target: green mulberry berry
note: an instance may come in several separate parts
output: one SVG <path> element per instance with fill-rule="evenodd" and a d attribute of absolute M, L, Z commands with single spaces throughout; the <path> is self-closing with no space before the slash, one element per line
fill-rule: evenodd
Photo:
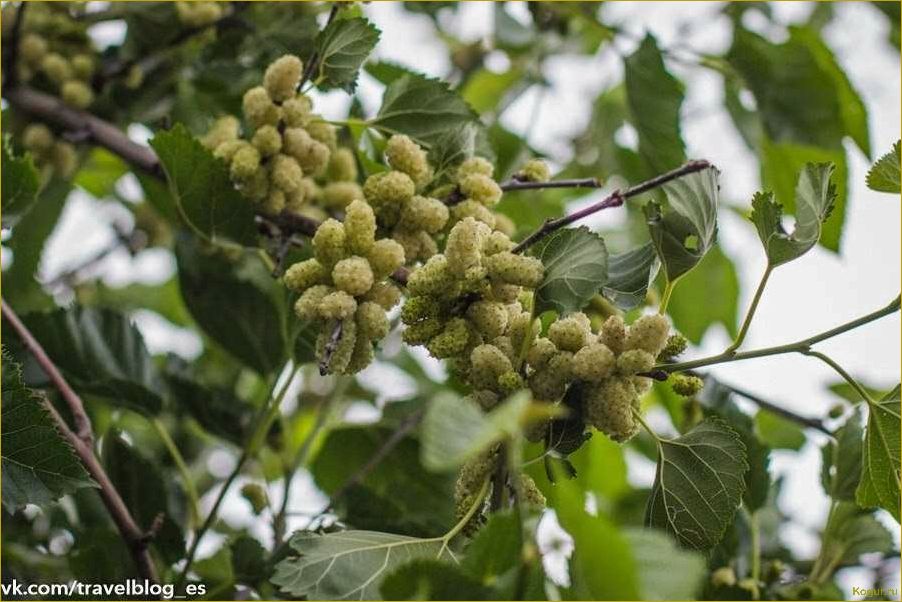
<path fill-rule="evenodd" d="M 688 345 L 688 340 L 682 334 L 676 333 L 668 337 L 664 347 L 658 356 L 658 359 L 662 361 L 669 361 L 675 359 L 685 351 Z"/>
<path fill-rule="evenodd" d="M 424 186 L 432 177 L 432 171 L 427 160 L 426 152 L 406 135 L 395 135 L 388 139 L 385 152 L 387 161 L 392 168 L 405 173 L 411 178 L 417 187 Z"/>
<path fill-rule="evenodd" d="M 53 147 L 55 140 L 54 136 L 50 129 L 44 124 L 30 124 L 24 129 L 22 137 L 24 147 L 29 151 L 37 155 L 41 155 L 49 152 Z"/>
<path fill-rule="evenodd" d="M 320 319 L 320 304 L 325 297 L 335 291 L 332 287 L 325 285 L 314 285 L 307 289 L 298 300 L 295 305 L 295 311 L 299 318 L 305 321 L 314 321 Z"/>
<path fill-rule="evenodd" d="M 499 376 L 497 380 L 497 386 L 500 392 L 504 395 L 510 395 L 524 388 L 525 386 L 525 382 L 521 375 L 518 372 L 511 370 Z"/>
<path fill-rule="evenodd" d="M 253 177 L 260 167 L 261 158 L 257 149 L 250 145 L 242 146 L 233 156 L 230 167 L 230 174 L 233 179 L 240 181 L 248 181 Z"/>
<path fill-rule="evenodd" d="M 497 390 L 500 376 L 513 370 L 511 362 L 501 349 L 491 344 L 483 344 L 474 348 L 470 354 L 470 384 L 477 389 L 484 389 Z"/>
<path fill-rule="evenodd" d="M 216 146 L 214 151 L 213 156 L 230 164 L 238 151 L 250 144 L 245 141 L 236 139 L 225 141 Z"/>
<path fill-rule="evenodd" d="M 358 174 L 356 160 L 354 154 L 350 149 L 344 148 L 338 148 L 331 154 L 326 172 L 326 176 L 330 181 L 339 182 L 356 182 Z"/>
<path fill-rule="evenodd" d="M 448 236 L 445 251 L 448 267 L 453 274 L 462 277 L 471 269 L 479 266 L 481 262 L 481 256 L 482 240 L 488 233 L 484 226 L 472 218 L 467 218 L 457 223 L 451 230 Z"/>
<path fill-rule="evenodd" d="M 692 375 L 688 375 L 680 373 L 670 375 L 669 381 L 674 392 L 681 396 L 690 397 L 695 395 L 700 392 L 704 385 L 704 381 L 699 377 Z"/>
<path fill-rule="evenodd" d="M 381 280 L 388 277 L 404 264 L 405 260 L 404 248 L 396 242 L 390 239 L 381 239 L 376 241 L 367 256 L 376 279 Z"/>
<path fill-rule="evenodd" d="M 315 259 L 310 259 L 294 264 L 286 270 L 283 279 L 285 286 L 291 290 L 299 292 L 307 289 L 314 285 L 325 283 L 328 276 L 328 271 Z"/>
<path fill-rule="evenodd" d="M 61 55 L 55 52 L 52 52 L 44 56 L 41 62 L 41 69 L 47 76 L 50 80 L 59 85 L 63 85 L 67 81 L 73 78 L 74 74 L 70 63 Z"/>
<path fill-rule="evenodd" d="M 401 310 L 400 318 L 403 324 L 409 325 L 424 319 L 433 318 L 439 318 L 441 311 L 441 306 L 434 298 L 426 296 L 410 296 L 406 300 Z"/>
<path fill-rule="evenodd" d="M 351 182 L 330 182 L 322 189 L 322 204 L 327 208 L 340 210 L 343 209 L 355 200 L 362 200 L 364 197 L 362 189 L 357 183 Z"/>
<path fill-rule="evenodd" d="M 480 157 L 471 157 L 461 163 L 457 170 L 457 176 L 458 180 L 462 179 L 467 176 L 476 174 L 491 177 L 494 171 L 493 165 L 485 159 Z"/>
<path fill-rule="evenodd" d="M 409 262 L 413 262 L 427 259 L 437 252 L 437 246 L 431 236 L 422 231 L 412 231 L 396 228 L 392 231 L 391 238 L 403 247 L 405 259 Z"/>
<path fill-rule="evenodd" d="M 398 221 L 402 207 L 415 193 L 415 186 L 411 178 L 402 172 L 392 170 L 371 175 L 364 184 L 364 194 L 366 199 L 374 208 L 377 214 L 386 225 L 392 226 Z"/>
<path fill-rule="evenodd" d="M 510 252 L 502 252 L 485 258 L 485 264 L 489 275 L 492 279 L 529 288 L 535 288 L 540 284 L 543 278 L 544 268 L 540 260 L 533 257 L 517 255 Z"/>
<path fill-rule="evenodd" d="M 524 181 L 535 182 L 546 182 L 550 180 L 550 170 L 546 162 L 539 159 L 532 159 L 527 161 L 518 173 L 518 178 Z"/>
<path fill-rule="evenodd" d="M 270 180 L 269 171 L 265 166 L 261 165 L 247 180 L 239 181 L 240 190 L 244 195 L 253 200 L 261 202 L 269 196 L 270 188 Z M 255 151 L 248 143 L 247 147 Z"/>
<path fill-rule="evenodd" d="M 513 241 L 508 236 L 501 232 L 497 231 L 494 231 L 484 239 L 482 250 L 485 255 L 492 255 L 503 252 L 509 251 L 515 246 Z"/>
<path fill-rule="evenodd" d="M 510 303 L 517 300 L 522 290 L 520 286 L 495 281 L 491 283 L 490 296 L 493 300 L 505 303 Z"/>
<path fill-rule="evenodd" d="M 307 131 L 301 128 L 287 128 L 283 134 L 283 151 L 296 159 L 305 173 L 318 176 L 327 168 L 331 153 L 327 146 L 311 137 Z"/>
<path fill-rule="evenodd" d="M 47 53 L 48 47 L 46 40 L 39 35 L 32 33 L 28 33 L 23 36 L 19 44 L 19 52 L 21 57 L 30 65 L 36 65 L 40 64 L 42 60 Z"/>
<path fill-rule="evenodd" d="M 562 398 L 566 392 L 567 380 L 553 371 L 550 360 L 549 364 L 543 368 L 536 370 L 529 376 L 528 381 L 529 387 L 536 399 L 549 402 L 554 402 Z"/>
<path fill-rule="evenodd" d="M 358 334 L 372 340 L 379 340 L 385 337 L 388 333 L 390 328 L 390 324 L 385 310 L 376 303 L 367 301 L 360 303 L 357 310 L 356 317 L 358 328 Z"/>
<path fill-rule="evenodd" d="M 442 321 L 437 318 L 428 318 L 412 324 L 408 325 L 402 333 L 402 340 L 409 345 L 424 345 L 443 331 L 444 325 Z"/>
<path fill-rule="evenodd" d="M 292 128 L 303 127 L 309 122 L 311 113 L 311 102 L 308 97 L 299 94 L 293 98 L 288 99 L 282 104 L 283 118 L 288 128 Z"/>
<path fill-rule="evenodd" d="M 525 505 L 534 507 L 540 509 L 546 507 L 546 498 L 539 489 L 533 479 L 528 474 L 520 474 L 518 478 L 519 480 L 519 492 L 522 496 L 522 500 Z"/>
<path fill-rule="evenodd" d="M 470 217 L 485 224 L 491 229 L 495 228 L 496 218 L 492 211 L 483 205 L 473 200 L 466 200 L 453 206 L 450 211 L 452 221 L 456 223 Z"/>
<path fill-rule="evenodd" d="M 466 175 L 459 183 L 461 192 L 465 197 L 487 207 L 491 207 L 498 203 L 502 195 L 501 187 L 491 178 L 487 176 L 479 174 Z"/>
<path fill-rule="evenodd" d="M 493 214 L 495 219 L 494 229 L 510 237 L 514 236 L 517 230 L 517 227 L 513 220 L 508 216 L 501 213 Z"/>
<path fill-rule="evenodd" d="M 76 170 L 78 163 L 78 157 L 77 152 L 74 146 L 67 142 L 56 142 L 51 152 L 51 161 L 56 171 L 61 177 L 66 178 L 72 175 Z"/>
<path fill-rule="evenodd" d="M 529 365 L 535 370 L 545 367 L 553 356 L 557 353 L 558 349 L 548 338 L 543 337 L 535 339 L 527 353 L 526 360 Z M 573 367 L 576 368 L 576 363 Z"/>
<path fill-rule="evenodd" d="M 624 345 L 624 349 L 641 349 L 656 357 L 661 352 L 665 345 L 670 331 L 670 326 L 666 317 L 656 314 L 639 317 L 629 328 Z"/>
<path fill-rule="evenodd" d="M 427 348 L 432 355 L 438 359 L 442 359 L 458 355 L 465 349 L 470 337 L 470 332 L 466 321 L 460 318 L 456 318 L 449 321 L 445 326 L 442 332 L 431 339 L 427 345 Z"/>
<path fill-rule="evenodd" d="M 653 386 L 653 380 L 650 378 L 642 376 L 632 376 L 631 381 L 633 384 L 638 396 L 643 396 L 650 391 Z"/>
<path fill-rule="evenodd" d="M 474 506 L 485 501 L 479 499 L 479 495 L 483 492 L 485 484 L 494 469 L 497 451 L 493 449 L 465 463 L 461 468 L 455 486 L 454 496 L 455 500 L 455 515 L 458 520 L 462 519 L 470 513 Z M 463 533 L 471 536 L 478 530 L 484 520 L 481 511 L 476 511 L 463 529 Z"/>
<path fill-rule="evenodd" d="M 312 120 L 307 124 L 306 128 L 311 137 L 315 140 L 325 145 L 330 151 L 334 151 L 337 146 L 337 133 L 335 127 L 323 120 Z"/>
<path fill-rule="evenodd" d="M 645 373 L 652 369 L 655 363 L 655 358 L 649 353 L 641 349 L 631 349 L 620 354 L 617 359 L 617 368 L 620 373 L 625 376 L 630 376 L 641 373 Z"/>
<path fill-rule="evenodd" d="M 239 136 L 240 124 L 237 118 L 230 116 L 224 116 L 219 118 L 215 121 L 210 129 L 201 139 L 202 144 L 209 149 L 214 150 L 224 143 L 237 140 Z"/>
<path fill-rule="evenodd" d="M 563 319 L 558 320 L 552 323 L 548 330 L 548 338 L 560 349 L 573 352 L 579 351 L 586 343 L 588 335 L 587 328 L 577 319 L 568 317 Z"/>
<path fill-rule="evenodd" d="M 355 320 L 344 318 L 341 322 L 341 335 L 331 355 L 327 368 L 329 373 L 338 374 L 345 374 L 353 355 L 356 345 L 357 337 Z M 337 321 L 328 321 L 317 339 L 317 356 L 322 358 L 325 354 L 325 348 L 331 338 Z"/>
<path fill-rule="evenodd" d="M 359 296 L 365 294 L 372 286 L 374 279 L 372 270 L 368 261 L 361 257 L 354 256 L 338 261 L 335 265 L 332 272 L 332 279 L 336 287 L 340 290 L 344 291 L 353 296 Z"/>
<path fill-rule="evenodd" d="M 285 101 L 293 97 L 298 86 L 303 68 L 302 61 L 296 56 L 288 54 L 281 57 L 268 66 L 264 75 L 264 87 L 271 99 L 278 102 Z"/>
<path fill-rule="evenodd" d="M 449 217 L 448 207 L 438 199 L 415 195 L 404 206 L 400 214 L 399 227 L 410 230 L 422 230 L 434 234 L 442 230 L 445 226 Z"/>
<path fill-rule="evenodd" d="M 242 101 L 242 107 L 245 118 L 256 127 L 261 127 L 265 125 L 277 126 L 280 116 L 279 108 L 275 105 L 264 87 L 258 86 L 248 90 L 244 95 Z"/>
<path fill-rule="evenodd" d="M 602 343 L 590 343 L 576 352 L 574 356 L 573 371 L 576 378 L 591 382 L 599 382 L 611 375 L 614 371 L 616 360 L 612 351 Z"/>
<path fill-rule="evenodd" d="M 638 432 L 639 427 L 633 413 L 633 408 L 637 398 L 636 392 L 630 380 L 622 377 L 612 377 L 589 389 L 584 397 L 584 412 L 587 422 L 598 430 L 604 433 L 613 440 L 622 443 L 634 436 Z"/>
<path fill-rule="evenodd" d="M 319 313 L 323 318 L 331 319 L 344 320 L 351 317 L 355 314 L 357 307 L 357 303 L 353 296 L 343 291 L 338 290 L 330 293 L 323 297 L 318 307 Z"/>
<path fill-rule="evenodd" d="M 734 569 L 728 566 L 723 566 L 713 571 L 710 576 L 710 582 L 712 586 L 716 588 L 727 587 L 732 587 L 736 585 L 737 579 Z"/>
<path fill-rule="evenodd" d="M 313 244 L 315 257 L 326 267 L 330 269 L 339 261 L 347 256 L 346 241 L 346 234 L 343 225 L 336 220 L 330 218 L 324 222 L 318 227 L 313 239 Z"/>
<path fill-rule="evenodd" d="M 444 255 L 435 255 L 423 265 L 413 271 L 408 278 L 407 289 L 411 295 L 438 295 L 448 289 L 452 281 L 447 259 Z"/>
<path fill-rule="evenodd" d="M 615 315 L 609 317 L 604 323 L 599 334 L 599 341 L 605 344 L 615 355 L 620 353 L 623 350 L 626 337 L 626 326 L 621 316 Z"/>
<path fill-rule="evenodd" d="M 208 1 L 184 1 L 175 3 L 178 16 L 181 23 L 191 27 L 203 27 L 211 24 L 217 21 L 222 15 L 222 8 L 218 2 Z"/>
<path fill-rule="evenodd" d="M 387 311 L 393 308 L 400 301 L 401 295 L 400 289 L 396 286 L 387 282 L 376 282 L 367 294 L 362 297 L 362 301 L 372 301 Z M 374 273 L 378 274 L 378 272 L 374 267 Z M 371 259 L 371 267 L 374 266 Z"/>
<path fill-rule="evenodd" d="M 265 214 L 270 215 L 277 215 L 286 207 L 286 194 L 281 190 L 277 188 L 271 188 L 268 195 L 260 204 L 260 211 Z"/>
<path fill-rule="evenodd" d="M 345 214 L 344 225 L 346 237 L 346 244 L 350 252 L 360 255 L 365 255 L 371 251 L 375 243 L 376 225 L 376 219 L 371 207 L 361 200 L 355 200 L 348 206 Z"/>
<path fill-rule="evenodd" d="M 83 81 L 89 81 L 94 73 L 95 67 L 94 60 L 90 55 L 84 54 L 78 54 L 71 59 L 71 64 L 76 76 Z"/>
<path fill-rule="evenodd" d="M 349 361 L 342 372 L 345 374 L 355 374 L 370 365 L 375 358 L 375 354 L 372 342 L 369 338 L 362 335 L 359 331 L 358 326 L 358 332 L 353 351 Z"/>
<path fill-rule="evenodd" d="M 274 126 L 266 125 L 257 129 L 252 139 L 252 143 L 262 156 L 267 157 L 278 154 L 282 146 L 282 136 Z"/>
<path fill-rule="evenodd" d="M 534 320 L 530 312 L 519 312 L 509 318 L 508 334 L 511 339 L 513 347 L 519 351 L 525 343 L 525 340 L 531 340 L 538 334 L 540 327 L 539 321 Z"/>
<path fill-rule="evenodd" d="M 489 411 L 495 407 L 496 407 L 500 399 L 496 392 L 488 390 L 476 390 L 465 398 L 474 402 L 480 406 L 485 411 Z"/>
<path fill-rule="evenodd" d="M 299 164 L 293 157 L 284 154 L 280 154 L 274 157 L 272 166 L 271 177 L 273 184 L 285 192 L 295 192 L 302 184 L 303 176 L 303 172 Z"/>
<path fill-rule="evenodd" d="M 508 319 L 508 314 L 503 304 L 496 302 L 483 300 L 472 303 L 468 308 L 466 314 L 467 318 L 471 321 L 476 329 L 487 339 L 493 339 L 501 335 L 507 327 Z"/>

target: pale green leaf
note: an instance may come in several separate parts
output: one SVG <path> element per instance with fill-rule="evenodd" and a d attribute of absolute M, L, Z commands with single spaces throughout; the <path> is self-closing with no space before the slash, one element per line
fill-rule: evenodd
<path fill-rule="evenodd" d="M 739 278 L 733 261 L 724 252 L 721 245 L 715 244 L 695 268 L 681 277 L 679 286 L 675 289 L 668 306 L 668 312 L 674 323 L 675 328 L 695 344 L 699 344 L 707 331 L 718 324 L 722 325 L 732 337 L 736 335 L 739 295 Z"/>
<path fill-rule="evenodd" d="M 862 469 L 861 478 L 856 494 L 856 499 L 859 505 L 867 507 L 879 506 L 888 511 L 898 522 L 900 518 L 900 388 L 897 384 L 894 390 L 889 393 L 880 401 L 868 403 L 869 413 L 862 459 Z"/>
<path fill-rule="evenodd" d="M 299 555 L 286 558 L 277 564 L 271 581 L 283 592 L 295 597 L 303 596 L 312 600 L 375 600 L 380 598 L 380 585 L 386 576 L 401 565 L 416 558 L 455 559 L 452 553 L 440 539 L 421 539 L 379 532 L 350 530 L 342 532 L 319 534 L 308 532 L 297 532 L 290 539 L 290 547 Z"/>
<path fill-rule="evenodd" d="M 755 430 L 760 439 L 768 446 L 775 449 L 785 449 L 799 451 L 806 441 L 805 434 L 798 425 L 774 413 L 766 411 L 759 411 L 755 416 Z"/>
<path fill-rule="evenodd" d="M 829 163 L 809 164 L 804 167 L 799 175 L 795 196 L 796 223 L 792 233 L 787 233 L 782 224 L 782 206 L 773 200 L 773 195 L 769 193 L 757 193 L 752 200 L 753 211 L 751 217 L 764 247 L 770 267 L 775 267 L 801 257 L 816 245 L 821 235 L 823 225 L 831 213 L 837 195 L 836 188 L 831 179 L 835 166 Z"/>
<path fill-rule="evenodd" d="M 900 153 L 900 141 L 897 141 L 893 146 L 891 151 L 883 156 L 872 166 L 867 175 L 867 186 L 876 191 L 899 194 L 902 190 L 900 186 Z"/>
<path fill-rule="evenodd" d="M 855 493 L 861 478 L 863 443 L 863 435 L 862 415 L 860 408 L 856 408 L 843 425 L 834 431 L 834 439 L 827 442 L 822 449 L 822 462 L 821 481 L 827 494 L 834 500 L 855 501 Z"/>
<path fill-rule="evenodd" d="M 608 262 L 608 254 L 602 237 L 583 226 L 578 228 L 566 228 L 557 230 L 548 236 L 534 247 L 533 254 L 542 261 L 545 269 L 543 280 L 536 290 L 535 297 L 535 310 L 536 316 L 547 310 L 555 310 L 561 315 L 581 310 L 594 295 L 598 293 L 607 282 Z"/>
<path fill-rule="evenodd" d="M 520 90 L 531 82 L 524 79 L 524 73 L 516 67 L 501 73 L 493 72 L 483 68 L 475 72 L 467 81 L 461 92 L 463 98 L 476 112 L 481 113 L 494 110 L 508 93 Z"/>
<path fill-rule="evenodd" d="M 667 529 L 685 546 L 700 549 L 709 549 L 719 542 L 738 508 L 746 485 L 744 479 L 748 466 L 745 447 L 736 433 L 722 421 L 708 418 L 680 437 L 672 440 L 659 440 L 658 445 L 659 455 L 655 482 L 646 510 L 646 525 Z"/>
<path fill-rule="evenodd" d="M 693 268 L 700 261 L 715 242 L 717 233 L 717 208 L 719 195 L 718 172 L 716 168 L 711 167 L 670 182 L 663 187 L 668 200 L 667 208 L 654 201 L 645 205 L 645 214 L 652 241 L 662 262 L 666 278 L 672 282 Z"/>
<path fill-rule="evenodd" d="M 659 531 L 644 529 L 631 528 L 624 530 L 623 534 L 629 542 L 636 565 L 640 592 L 642 600 L 695 600 L 707 573 L 705 559 L 696 552 L 678 548 L 670 537 Z"/>
<path fill-rule="evenodd" d="M 335 19 L 319 33 L 316 39 L 316 46 L 319 58 L 319 75 L 316 86 L 322 89 L 340 88 L 352 94 L 356 87 L 359 69 L 379 41 L 380 31 L 366 19 L 362 18 Z"/>
<path fill-rule="evenodd" d="M 607 282 L 603 288 L 603 294 L 619 308 L 625 311 L 632 309 L 644 303 L 648 289 L 659 271 L 661 265 L 654 248 L 650 242 L 642 246 L 620 254 L 610 256 L 608 260 L 608 275 Z"/>

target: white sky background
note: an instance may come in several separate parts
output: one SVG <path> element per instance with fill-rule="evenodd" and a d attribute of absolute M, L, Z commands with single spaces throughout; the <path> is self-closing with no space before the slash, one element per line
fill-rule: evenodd
<path fill-rule="evenodd" d="M 802 259 L 777 269 L 772 276 L 744 347 L 751 348 L 798 340 L 883 306 L 900 292 L 900 198 L 867 190 L 863 180 L 871 162 L 849 141 L 849 196 L 841 257 L 817 247 Z M 872 149 L 879 157 L 900 137 L 900 63 L 886 41 L 887 21 L 868 3 L 834 3 L 837 14 L 824 35 L 868 108 Z M 637 43 L 624 35 L 592 57 L 555 57 L 546 63 L 544 75 L 552 84 L 538 108 L 530 142 L 562 166 L 569 158 L 568 140 L 586 126 L 592 102 L 600 91 L 622 79 L 621 55 L 630 53 Z M 729 203 L 746 205 L 759 186 L 758 165 L 741 140 L 723 107 L 719 74 L 670 62 L 667 66 L 686 83 L 683 130 L 690 157 L 709 159 L 721 169 L 722 198 Z M 719 14 L 721 2 L 614 2 L 603 5 L 604 22 L 621 25 L 640 38 L 646 30 L 653 32 L 662 47 L 683 45 L 698 51 L 722 53 L 730 46 L 730 30 L 727 18 Z M 817 360 L 800 356 L 779 356 L 713 367 L 710 372 L 802 414 L 823 416 L 836 401 L 824 388 L 838 377 Z M 818 446 L 824 441 L 816 435 L 800 454 L 775 452 L 771 471 L 788 476 L 780 503 L 796 522 L 785 534 L 786 541 L 803 555 L 816 555 L 819 538 L 814 535 L 825 519 L 828 503 L 819 482 L 820 458 Z M 364 11 L 384 33 L 375 56 L 435 75 L 447 74 L 450 62 L 427 17 L 409 14 L 393 1 L 367 4 Z M 899 381 L 900 321 L 898 313 L 819 346 L 855 376 L 883 387 Z M 43 256 L 42 275 L 46 280 L 90 256 L 113 238 L 105 215 L 115 211 L 82 193 L 75 193 Z M 744 312 L 765 263 L 754 228 L 729 212 L 722 212 L 719 241 L 736 261 L 742 288 L 740 315 Z M 101 273 L 109 284 L 123 285 L 131 281 L 161 282 L 172 276 L 174 264 L 164 251 L 148 251 L 131 260 L 123 251 L 101 265 Z M 200 350 L 196 338 L 145 312 L 137 320 L 152 352 L 175 351 L 191 356 Z M 485 2 L 464 2 L 452 27 L 462 39 L 471 40 L 492 34 L 492 5 Z M 515 132 L 526 132 L 535 110 L 535 89 L 516 101 L 503 117 L 503 123 Z M 328 117 L 342 117 L 349 101 L 342 92 L 318 95 L 316 107 Z M 812 3 L 773 3 L 778 21 L 795 23 L 812 10 Z M 724 329 L 718 328 L 709 331 L 698 354 L 719 353 L 730 341 Z M 359 87 L 366 107 L 377 109 L 382 87 L 364 73 Z M 241 523 L 250 516 L 238 498 L 226 508 L 225 516 Z M 745 22 L 749 28 L 770 35 L 763 18 L 752 12 Z M 649 467 L 637 461 L 630 474 L 640 482 L 651 481 Z M 389 384 L 385 371 L 368 371 L 370 383 Z M 298 502 L 311 499 L 310 480 L 294 493 Z M 108 24 L 99 36 L 115 41 L 123 32 Z M 492 55 L 487 65 L 504 69 L 504 56 Z M 512 13 L 528 21 L 526 6 L 511 6 Z M 847 571 L 842 581 L 848 587 L 857 582 L 853 571 Z M 595 224 L 617 219 L 612 213 L 597 216 Z M 887 517 L 886 522 L 899 542 L 899 527 Z M 625 130 L 621 143 L 635 137 Z M 139 128 L 132 128 L 136 137 L 144 137 Z"/>

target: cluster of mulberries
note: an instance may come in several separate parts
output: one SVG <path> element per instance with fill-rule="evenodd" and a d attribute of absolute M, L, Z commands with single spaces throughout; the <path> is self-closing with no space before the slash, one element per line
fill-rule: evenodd
<path fill-rule="evenodd" d="M 94 93 L 90 83 L 95 72 L 97 54 L 87 34 L 85 25 L 70 17 L 68 3 L 35 2 L 29 5 L 28 10 L 24 13 L 18 51 L 17 77 L 22 81 L 28 82 L 39 79 L 38 84 L 51 88 L 68 105 L 82 109 L 89 107 L 94 102 Z M 4 8 L 4 23 L 14 21 L 11 6 L 8 13 Z"/>
<path fill-rule="evenodd" d="M 597 334 L 592 332 L 588 318 L 583 313 L 576 313 L 551 323 L 546 336 L 536 339 L 525 356 L 529 367 L 528 385 L 536 399 L 554 403 L 559 401 L 573 382 L 583 383 L 583 412 L 587 422 L 616 441 L 623 442 L 635 435 L 639 428 L 633 412 L 640 410 L 639 399 L 652 385 L 651 379 L 640 375 L 652 369 L 667 342 L 670 329 L 668 321 L 661 315 L 650 315 L 639 318 L 628 328 L 621 317 L 613 316 L 607 319 Z"/>
<path fill-rule="evenodd" d="M 536 288 L 543 278 L 543 266 L 539 260 L 509 252 L 514 245 L 506 235 L 469 216 L 455 225 L 448 235 L 444 252 L 435 255 L 410 275 L 407 286 L 409 296 L 402 309 L 401 320 L 407 326 L 402 335 L 407 344 L 425 346 L 435 358 L 450 360 L 451 370 L 472 385 L 478 402 L 488 410 L 499 398 L 523 387 L 522 378 L 514 368 L 521 349 L 531 335 L 533 324 L 532 316 L 518 300 L 523 288 Z"/>
<path fill-rule="evenodd" d="M 57 174 L 64 178 L 71 176 L 77 167 L 78 159 L 75 147 L 70 143 L 56 138 L 53 133 L 45 124 L 30 124 L 23 130 L 22 143 L 25 149 L 31 153 L 37 165 L 54 169 Z"/>
<path fill-rule="evenodd" d="M 175 3 L 175 8 L 179 21 L 184 25 L 195 28 L 202 27 L 213 24 L 223 16 L 223 3 L 210 1 L 180 1 Z"/>
<path fill-rule="evenodd" d="M 457 168 L 454 178 L 454 185 L 462 200 L 451 207 L 450 218 L 453 224 L 470 217 L 485 224 L 490 228 L 501 231 L 510 236 L 514 231 L 513 222 L 505 216 L 492 210 L 502 197 L 502 190 L 493 178 L 494 166 L 484 158 L 474 157 L 466 160 Z"/>
<path fill-rule="evenodd" d="M 371 207 L 360 199 L 347 205 L 343 223 L 329 218 L 320 225 L 313 239 L 314 258 L 294 264 L 284 274 L 284 283 L 288 288 L 301 294 L 294 309 L 301 319 L 322 325 L 317 344 L 319 358 L 328 357 L 328 372 L 352 374 L 366 367 L 373 359 L 373 343 L 385 337 L 390 329 L 386 312 L 400 300 L 401 291 L 386 279 L 404 263 L 404 250 L 398 243 L 390 239 L 376 240 L 376 219 Z M 327 345 L 333 345 L 330 353 L 325 352 Z M 340 333 L 338 340 L 333 340 L 334 333 Z"/>
<path fill-rule="evenodd" d="M 202 140 L 203 144 L 229 165 L 230 176 L 242 193 L 258 205 L 263 213 L 275 214 L 287 209 L 319 218 L 324 216 L 320 211 L 311 209 L 310 202 L 322 195 L 315 179 L 324 177 L 328 170 L 350 180 L 356 179 L 356 167 L 347 152 L 335 154 L 337 141 L 334 127 L 313 114 L 310 99 L 296 91 L 304 69 L 301 60 L 293 55 L 284 55 L 269 65 L 264 75 L 263 85 L 252 88 L 243 95 L 243 116 L 249 128 L 248 137 L 243 139 L 240 120 L 232 116 L 220 117 Z M 347 203 L 359 197 L 359 186 L 345 196 Z"/>

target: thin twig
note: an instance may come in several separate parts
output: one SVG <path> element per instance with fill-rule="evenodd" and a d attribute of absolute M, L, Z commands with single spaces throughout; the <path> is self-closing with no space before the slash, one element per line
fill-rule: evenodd
<path fill-rule="evenodd" d="M 300 91 L 302 87 L 313 75 L 316 70 L 317 70 L 320 57 L 318 51 L 314 50 L 313 52 L 306 62 L 301 78 L 297 86 L 297 90 Z M 325 27 L 328 27 L 334 20 L 338 13 L 340 7 L 338 2 L 333 2 Z"/>
<path fill-rule="evenodd" d="M 680 167 L 631 187 L 623 191 L 616 190 L 604 199 L 569 215 L 554 219 L 546 220 L 541 227 L 528 236 L 511 250 L 515 253 L 521 252 L 558 229 L 580 220 L 601 210 L 620 206 L 628 199 L 656 188 L 666 183 L 686 175 L 697 172 L 710 167 L 710 162 L 703 160 L 691 161 Z M 553 184 L 553 180 L 544 184 Z M 557 182 L 567 182 L 565 179 Z M 575 181 L 570 181 L 571 185 Z"/>
<path fill-rule="evenodd" d="M 121 534 L 132 556 L 139 574 L 144 578 L 156 583 L 158 579 L 156 569 L 148 550 L 148 532 L 142 530 L 133 517 L 116 488 L 95 455 L 93 450 L 90 421 L 85 414 L 82 401 L 65 380 L 40 345 L 4 299 L 0 299 L 0 308 L 2 315 L 14 330 L 50 378 L 53 384 L 63 396 L 72 411 L 79 433 L 73 432 L 54 406 L 44 397 L 43 403 L 59 431 L 71 446 L 99 488 L 100 497 Z"/>
<path fill-rule="evenodd" d="M 319 371 L 320 375 L 324 376 L 328 374 L 330 370 L 330 366 L 333 355 L 337 349 L 343 333 L 343 323 L 340 319 L 334 326 L 330 337 L 325 346 L 323 356 L 320 360 L 319 365 Z"/>

